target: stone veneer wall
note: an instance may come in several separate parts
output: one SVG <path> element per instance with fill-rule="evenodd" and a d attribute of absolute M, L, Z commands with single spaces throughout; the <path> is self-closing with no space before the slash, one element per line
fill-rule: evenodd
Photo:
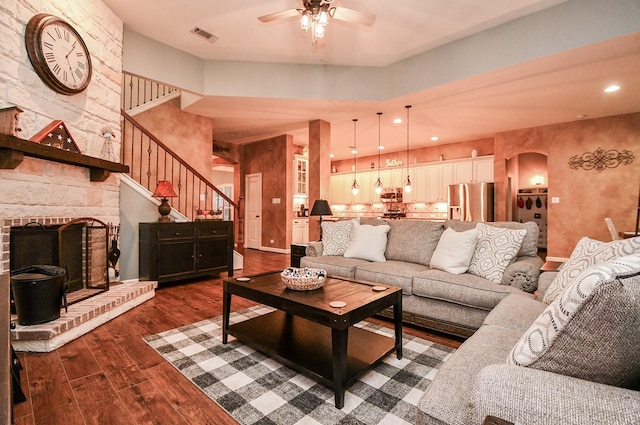
<path fill-rule="evenodd" d="M 104 142 L 100 132 L 107 126 L 114 131 L 113 150 L 118 155 L 120 144 L 120 87 L 122 63 L 122 21 L 99 0 L 59 0 L 55 1 L 13 0 L 0 8 L 0 61 L 2 65 L 0 69 L 0 108 L 18 106 L 24 111 L 20 115 L 21 138 L 28 139 L 54 120 L 63 120 L 82 153 L 89 156 L 100 157 Z M 47 223 L 61 223 L 78 217 L 94 217 L 106 222 L 119 223 L 119 178 L 116 172 L 104 182 L 90 182 L 88 169 L 34 158 L 26 158 L 15 170 L 0 170 L 0 273 L 8 272 L 9 253 L 8 249 L 10 225 L 20 225 L 32 220 Z M 93 66 L 92 79 L 87 89 L 82 93 L 72 96 L 61 95 L 46 87 L 34 71 L 26 53 L 24 31 L 28 20 L 37 13 L 49 13 L 64 19 L 76 28 L 88 46 Z"/>

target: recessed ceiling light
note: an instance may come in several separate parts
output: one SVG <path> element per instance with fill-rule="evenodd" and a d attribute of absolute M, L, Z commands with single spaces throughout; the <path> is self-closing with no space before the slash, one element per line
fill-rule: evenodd
<path fill-rule="evenodd" d="M 394 124 L 401 124 L 403 122 L 401 118 L 395 118 L 393 121 Z"/>
<path fill-rule="evenodd" d="M 430 140 L 432 141 L 436 141 L 439 140 L 438 136 L 432 136 Z"/>
<path fill-rule="evenodd" d="M 620 90 L 620 86 L 615 84 L 613 84 L 604 89 L 604 92 L 609 93 L 615 92 L 619 90 Z"/>
<path fill-rule="evenodd" d="M 378 147 L 379 150 L 383 150 L 384 148 L 385 147 L 381 145 L 379 146 Z"/>
<path fill-rule="evenodd" d="M 332 154 L 329 154 L 329 156 L 330 158 L 334 158 L 334 154 L 330 153 Z"/>

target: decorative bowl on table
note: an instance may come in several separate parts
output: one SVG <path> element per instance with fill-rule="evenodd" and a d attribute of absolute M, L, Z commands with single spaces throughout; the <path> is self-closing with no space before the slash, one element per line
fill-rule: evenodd
<path fill-rule="evenodd" d="M 326 270 L 315 268 L 299 268 L 289 267 L 281 272 L 281 280 L 288 289 L 302 291 L 308 291 L 318 289 L 324 285 L 326 277 Z"/>

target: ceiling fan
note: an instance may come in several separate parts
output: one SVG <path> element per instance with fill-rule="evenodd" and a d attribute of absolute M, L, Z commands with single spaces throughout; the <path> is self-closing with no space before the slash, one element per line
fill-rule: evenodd
<path fill-rule="evenodd" d="M 302 0 L 302 8 L 295 8 L 262 16 L 258 18 L 261 22 L 266 23 L 282 19 L 287 19 L 295 17 L 300 17 L 300 28 L 306 32 L 311 31 L 313 44 L 317 43 L 319 39 L 323 38 L 325 33 L 325 28 L 328 23 L 330 18 L 354 24 L 361 27 L 368 28 L 372 26 L 376 17 L 375 15 L 346 8 L 331 5 L 337 0 Z"/>

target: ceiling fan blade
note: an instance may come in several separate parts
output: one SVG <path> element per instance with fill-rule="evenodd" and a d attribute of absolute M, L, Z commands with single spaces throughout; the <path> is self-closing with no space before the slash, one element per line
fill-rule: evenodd
<path fill-rule="evenodd" d="M 354 10 L 341 7 L 335 7 L 332 16 L 335 19 L 355 24 L 359 26 L 366 27 L 371 27 L 376 19 L 376 15 L 371 14 Z"/>
<path fill-rule="evenodd" d="M 287 10 L 270 14 L 259 17 L 258 18 L 261 22 L 266 23 L 281 19 L 287 19 L 300 16 L 300 11 L 297 9 L 289 9 Z"/>

